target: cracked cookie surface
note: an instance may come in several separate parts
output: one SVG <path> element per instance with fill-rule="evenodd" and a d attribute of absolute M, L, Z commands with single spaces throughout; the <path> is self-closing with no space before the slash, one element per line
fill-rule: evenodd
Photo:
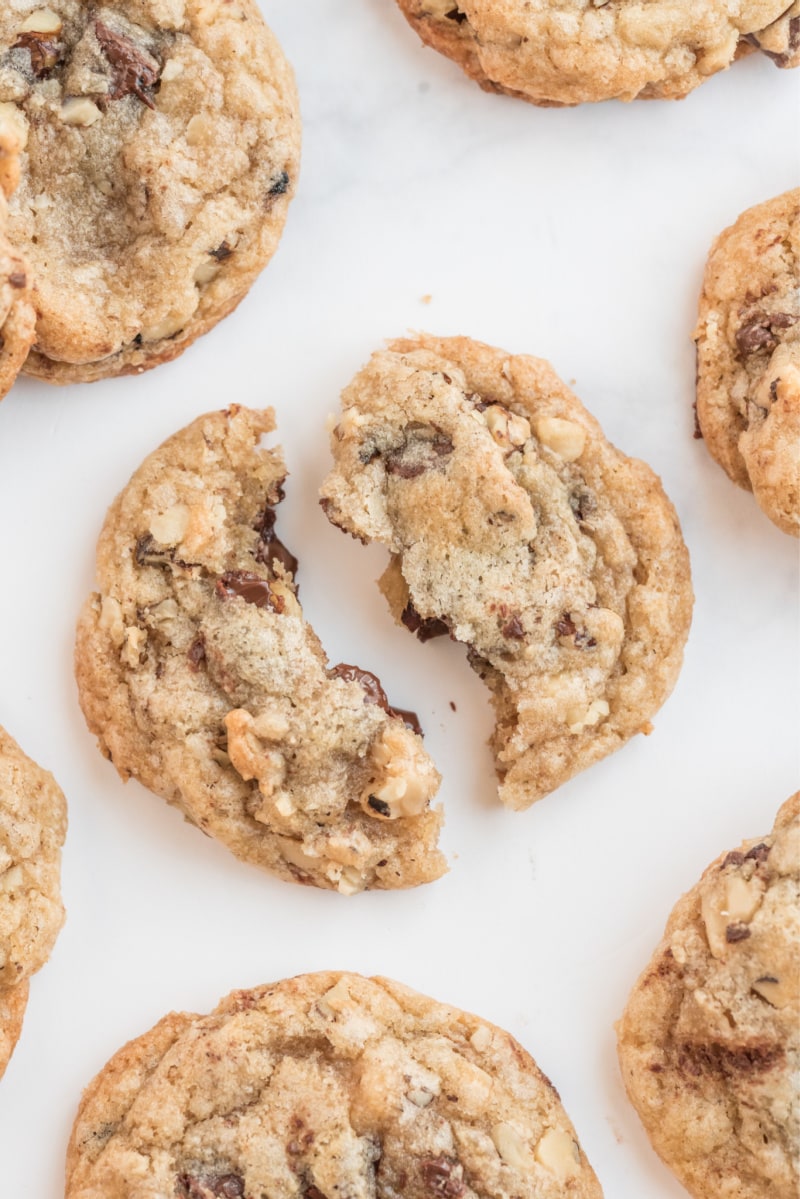
<path fill-rule="evenodd" d="M 31 285 L 28 263 L 7 238 L 8 209 L 7 200 L 19 182 L 19 137 L 14 121 L 0 106 L 0 400 L 10 390 L 26 359 L 34 339 L 36 315 L 30 299 Z"/>
<path fill-rule="evenodd" d="M 158 1195 L 189 1199 L 335 1199 L 429 1199 L 437 1195 L 460 1199 L 601 1199 L 602 1192 L 553 1087 L 521 1046 L 496 1026 L 388 981 L 334 972 L 304 976 L 228 996 L 210 1016 L 172 1015 L 118 1053 L 85 1091 L 68 1150 L 66 1199 L 138 1199 Z"/>
<path fill-rule="evenodd" d="M 396 618 L 422 639 L 445 631 L 468 646 L 471 665 L 490 687 L 497 720 L 493 741 L 502 801 L 512 808 L 524 808 L 649 726 L 649 719 L 672 691 L 680 666 L 693 606 L 688 557 L 675 513 L 652 469 L 611 447 L 596 422 L 544 361 L 501 351 L 467 339 L 421 336 L 377 353 L 343 393 L 343 413 L 330 436 L 335 466 L 322 488 L 323 506 L 331 522 L 361 539 L 386 544 L 393 558 L 380 584 Z"/>
<path fill-rule="evenodd" d="M 800 3 L 783 0 L 749 0 L 739 5 L 726 0 L 652 0 L 648 3 L 631 0 L 457 0 L 398 0 L 400 8 L 423 41 L 454 60 L 486 90 L 507 93 L 540 105 L 567 105 L 617 98 L 681 98 L 744 52 L 759 48 L 780 67 L 795 67 L 800 60 Z"/>
<path fill-rule="evenodd" d="M 292 72 L 253 0 L 126 0 L 100 5 L 82 0 L 48 0 L 47 6 L 17 1 L 0 14 L 0 110 L 15 121 L 23 147 L 21 182 L 10 204 L 10 236 L 28 257 L 36 287 L 36 344 L 25 370 L 55 382 L 87 381 L 121 373 L 137 372 L 173 358 L 236 307 L 275 250 L 295 186 L 299 160 L 299 114 Z"/>
<path fill-rule="evenodd" d="M 12 738 L 0 727 L 0 988 L 12 987 L 22 982 L 41 967 L 48 958 L 64 920 L 64 911 L 60 895 L 60 870 L 61 850 L 66 832 L 66 803 L 62 792 L 51 775 L 28 758 Z"/>
<path fill-rule="evenodd" d="M 752 492 L 763 511 L 783 531 L 800 537 L 800 191 L 800 187 L 747 210 L 715 240 L 706 266 L 695 338 L 697 345 L 697 416 L 699 429 L 711 454 L 736 484 Z"/>
<path fill-rule="evenodd" d="M 392 710 L 376 677 L 346 663 L 331 667 L 297 600 L 296 561 L 275 535 L 274 525 L 286 470 L 280 450 L 260 447 L 261 437 L 274 429 L 273 413 L 234 408 L 197 419 L 149 456 L 111 507 L 98 546 L 98 593 L 89 598 L 79 623 L 75 663 L 80 697 L 88 724 L 123 777 L 133 775 L 243 859 L 268 868 L 284 878 L 350 893 L 364 889 L 412 886 L 440 876 L 446 867 L 436 844 L 442 816 L 428 806 L 440 780 L 408 715 Z"/>
<path fill-rule="evenodd" d="M 800 1187 L 800 1096 L 796 1082 L 800 1068 L 800 792 L 781 807 L 772 834 L 720 856 L 675 907 L 653 960 L 636 984 L 617 1029 L 620 1064 L 627 1091 L 659 1155 L 697 1199 L 794 1199 Z"/>

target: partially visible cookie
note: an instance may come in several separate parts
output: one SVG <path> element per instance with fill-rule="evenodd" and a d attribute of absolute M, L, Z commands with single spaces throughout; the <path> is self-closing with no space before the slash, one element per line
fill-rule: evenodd
<path fill-rule="evenodd" d="M 0 16 L 0 107 L 15 115 L 24 147 L 21 181 L 11 203 L 10 236 L 29 259 L 36 285 L 37 342 L 25 371 L 54 382 L 88 381 L 122 373 L 138 372 L 174 358 L 237 306 L 277 247 L 299 170 L 300 123 L 293 74 L 254 0 L 116 0 L 98 4 L 83 0 L 49 0 L 47 7 L 5 5 Z"/>
<path fill-rule="evenodd" d="M 35 335 L 36 314 L 31 302 L 31 282 L 28 264 L 18 250 L 12 245 L 7 236 L 8 211 L 7 200 L 18 183 L 20 142 L 15 121 L 0 103 L 0 400 L 8 393 L 27 357 Z"/>
<path fill-rule="evenodd" d="M 40 969 L 49 955 L 65 918 L 60 893 L 60 858 L 66 831 L 66 805 L 63 794 L 51 774 L 29 759 L 11 737 L 0 727 L 0 989 L 15 986 Z"/>
<path fill-rule="evenodd" d="M 465 338 L 439 339 L 422 334 L 417 340 L 398 341 L 376 354 L 342 394 L 343 413 L 330 436 L 335 465 L 322 490 L 324 510 L 333 523 L 364 541 L 376 540 L 389 548 L 393 559 L 381 583 L 395 617 L 423 640 L 444 631 L 467 645 L 471 664 L 491 690 L 497 721 L 493 741 L 503 803 L 524 809 L 581 770 L 617 749 L 636 732 L 650 732 L 650 718 L 669 695 L 679 672 L 693 604 L 688 557 L 675 512 L 652 469 L 610 446 L 597 422 L 543 360 L 507 353 Z"/>
<path fill-rule="evenodd" d="M 0 1077 L 1 1079 L 7 1067 L 21 1032 L 28 996 L 28 982 L 23 982 L 11 987 L 0 990 Z"/>
<path fill-rule="evenodd" d="M 407 1199 L 505 1197 L 521 1199 L 601 1199 L 602 1191 L 552 1084 L 520 1045 L 498 1027 L 386 980 L 330 972 L 300 977 L 228 996 L 210 1016 L 171 1015 L 120 1051 L 92 1082 L 83 1097 L 68 1149 L 66 1199 L 149 1199 L 155 1195 L 183 1199 L 247 1199 L 274 1194 L 286 1199 Z"/>
<path fill-rule="evenodd" d="M 781 530 L 800 537 L 800 187 L 749 209 L 716 239 L 708 258 L 700 300 L 698 324 L 694 334 L 697 345 L 697 417 L 699 429 L 711 454 L 736 484 L 753 492 L 760 507 Z M 797 18 L 800 39 L 800 14 Z"/>
<path fill-rule="evenodd" d="M 786 4 L 786 0 L 748 0 L 736 5 L 724 0 L 651 0 L 647 4 L 618 0 L 449 0 L 398 0 L 399 7 L 423 41 L 453 60 L 485 90 L 506 93 L 546 107 L 617 98 L 682 98 L 712 75 L 728 67 L 736 57 L 754 48 L 763 50 L 779 67 L 795 67 L 800 59 L 800 3 Z"/>
<path fill-rule="evenodd" d="M 800 1189 L 800 882 L 800 792 L 781 807 L 772 833 L 720 856 L 675 907 L 653 959 L 636 984 L 617 1029 L 620 1061 L 625 1086 L 657 1152 L 696 1199 L 795 1199 Z"/>
<path fill-rule="evenodd" d="M 201 417 L 150 455 L 111 507 L 98 546 L 98 590 L 86 604 L 77 629 L 76 670 L 81 702 L 88 724 L 123 777 L 133 775 L 243 859 L 268 868 L 284 878 L 348 892 L 415 885 L 442 875 L 445 861 L 435 846 L 442 816 L 428 807 L 440 779 L 408 715 L 392 710 L 375 675 L 346 664 L 330 667 L 317 637 L 304 618 L 297 596 L 297 562 L 273 532 L 286 470 L 280 450 L 261 448 L 261 437 L 274 429 L 273 414 L 236 407 Z"/>

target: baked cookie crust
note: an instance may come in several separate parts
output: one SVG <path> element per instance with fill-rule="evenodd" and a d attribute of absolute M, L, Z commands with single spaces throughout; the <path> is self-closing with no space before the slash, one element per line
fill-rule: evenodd
<path fill-rule="evenodd" d="M 544 361 L 508 353 L 467 339 L 420 336 L 376 353 L 342 395 L 343 412 L 330 437 L 335 466 L 322 488 L 322 505 L 331 522 L 360 539 L 385 544 L 393 558 L 380 584 L 396 619 L 424 640 L 444 631 L 468 646 L 470 663 L 491 690 L 497 721 L 493 742 L 502 802 L 522 810 L 595 761 L 616 750 L 636 732 L 650 732 L 650 719 L 671 691 L 679 671 L 693 607 L 688 555 L 674 510 L 651 468 L 616 451 L 596 421 Z"/>
<path fill-rule="evenodd" d="M 657 1152 L 696 1199 L 794 1199 L 800 1187 L 800 1094 L 796 1085 L 800 1060 L 800 796 L 798 792 L 781 807 L 772 833 L 720 856 L 705 872 L 698 884 L 677 903 L 652 961 L 638 981 L 617 1027 L 620 1064 L 625 1087 Z"/>
<path fill-rule="evenodd" d="M 608 99 L 681 98 L 743 53 L 759 48 L 780 67 L 793 67 L 800 61 L 800 3 L 786 4 L 785 0 L 749 0 L 737 6 L 725 0 L 653 0 L 649 3 L 612 0 L 455 0 L 398 0 L 398 5 L 423 42 L 451 58 L 485 90 L 509 94 L 542 106 L 561 106 Z"/>
<path fill-rule="evenodd" d="M 138 372 L 176 357 L 238 304 L 276 249 L 298 174 L 300 134 L 298 104 L 292 72 L 254 0 L 116 0 L 100 5 L 83 0 L 49 0 L 48 6 L 25 13 L 6 5 L 0 15 L 0 108 L 15 119 L 23 149 L 21 182 L 10 204 L 10 238 L 28 257 L 35 281 L 36 345 L 24 369 L 51 382 L 89 381 L 117 374 Z"/>
<path fill-rule="evenodd" d="M 783 531 L 800 537 L 800 187 L 747 210 L 714 241 L 706 267 L 695 336 L 697 347 L 697 421 L 709 452 L 737 485 L 751 491 L 762 510 Z"/>
<path fill-rule="evenodd" d="M 15 381 L 27 357 L 35 335 L 36 314 L 31 301 L 31 284 L 28 264 L 21 254 L 10 242 L 7 235 L 8 215 L 7 200 L 19 182 L 19 164 L 20 144 L 16 124 L 0 103 L 0 400 L 6 395 Z"/>
<path fill-rule="evenodd" d="M 331 972 L 305 976 L 228 996 L 210 1016 L 172 1015 L 118 1053 L 90 1085 L 81 1103 L 67 1155 L 67 1199 L 144 1199 L 157 1194 L 182 1199 L 241 1199 L 278 1194 L 287 1199 L 401 1199 L 508 1197 L 534 1199 L 601 1199 L 602 1192 L 553 1087 L 524 1049 L 505 1032 L 476 1017 L 438 1003 L 391 981 Z"/>
<path fill-rule="evenodd" d="M 28 998 L 29 986 L 26 981 L 10 988 L 0 989 L 0 1080 L 4 1074 L 17 1043 L 21 1032 Z"/>
<path fill-rule="evenodd" d="M 237 406 L 199 418 L 148 457 L 110 509 L 97 549 L 98 592 L 89 598 L 77 627 L 76 672 L 81 703 L 89 726 L 123 778 L 131 775 L 182 810 L 187 818 L 242 858 L 288 879 L 350 894 L 364 889 L 412 886 L 440 876 L 446 867 L 436 844 L 442 815 L 428 806 L 440 779 L 409 716 L 391 709 L 377 677 L 346 663 L 331 667 L 297 600 L 296 561 L 275 535 L 276 508 L 282 498 L 286 469 L 280 450 L 261 448 L 261 438 L 275 428 L 272 411 L 254 412 Z"/>

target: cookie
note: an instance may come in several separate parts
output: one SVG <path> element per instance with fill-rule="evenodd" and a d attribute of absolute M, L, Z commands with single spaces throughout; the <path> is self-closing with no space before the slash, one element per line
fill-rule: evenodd
<path fill-rule="evenodd" d="M 16 187 L 19 177 L 19 143 L 15 125 L 0 105 L 0 400 L 5 396 L 13 384 L 28 354 L 34 339 L 36 314 L 30 299 L 30 275 L 27 262 L 7 238 L 7 198 Z"/>
<path fill-rule="evenodd" d="M 696 1199 L 795 1199 L 800 1189 L 800 1094 L 796 1082 L 800 1057 L 800 796 L 799 792 L 781 807 L 772 834 L 719 857 L 706 871 L 697 885 L 676 904 L 652 961 L 635 986 L 617 1030 L 620 1062 L 625 1085 L 656 1151 Z"/>
<path fill-rule="evenodd" d="M 322 490 L 322 503 L 330 521 L 364 541 L 377 540 L 388 547 L 393 557 L 381 584 L 396 618 L 423 640 L 442 632 L 467 645 L 471 665 L 490 688 L 497 720 L 493 741 L 502 801 L 522 810 L 639 732 L 650 732 L 650 719 L 676 683 L 690 621 L 692 601 L 688 556 L 674 510 L 652 469 L 611 447 L 594 419 L 543 360 L 509 354 L 464 338 L 439 339 L 424 335 L 376 353 L 343 394 L 343 414 L 330 436 L 335 465 Z"/>
<path fill-rule="evenodd" d="M 697 419 L 699 432 L 712 456 L 738 486 L 752 491 L 761 509 L 783 531 L 800 537 L 800 187 L 745 211 L 713 244 L 707 263 L 694 336 L 697 344 Z"/>
<path fill-rule="evenodd" d="M 48 958 L 64 920 L 64 912 L 60 895 L 60 857 L 66 831 L 66 805 L 63 794 L 51 775 L 28 758 L 10 736 L 0 727 L 0 988 L 8 988 L 22 982 L 41 967 Z"/>
<path fill-rule="evenodd" d="M 83 0 L 48 0 L 48 7 L 5 6 L 0 17 L 0 104 L 15 117 L 25 147 L 20 184 L 10 204 L 10 236 L 28 257 L 36 287 L 36 345 L 25 371 L 53 382 L 89 381 L 118 374 L 139 372 L 174 358 L 236 307 L 276 249 L 298 173 L 300 130 L 297 98 L 291 70 L 253 0 L 116 0 L 100 5 Z"/>
<path fill-rule="evenodd" d="M 602 1192 L 553 1087 L 525 1050 L 500 1028 L 387 980 L 332 972 L 304 976 L 228 996 L 210 1016 L 172 1015 L 116 1055 L 84 1093 L 68 1150 L 66 1199 L 140 1199 L 157 1195 L 204 1199 L 279 1195 L 288 1199 L 396 1199 L 513 1197 L 517 1199 L 600 1199 Z"/>
<path fill-rule="evenodd" d="M 273 414 L 233 407 L 198 419 L 151 454 L 110 509 L 98 546 L 98 590 L 86 604 L 77 632 L 76 669 L 81 703 L 89 726 L 123 777 L 133 775 L 238 855 L 289 879 L 349 893 L 365 889 L 413 886 L 441 875 L 445 863 L 435 844 L 442 817 L 428 805 L 440 781 L 409 715 L 392 710 L 376 676 L 343 662 L 331 668 L 316 636 L 305 620 L 297 597 L 296 560 L 275 536 L 276 507 L 282 498 L 286 470 L 280 450 L 260 448 L 261 436 L 275 429 Z"/>
<path fill-rule="evenodd" d="M 29 987 L 27 981 L 12 987 L 0 989 L 0 1079 L 3 1076 L 20 1035 L 27 1003 Z"/>
<path fill-rule="evenodd" d="M 509 94 L 542 106 L 559 106 L 611 99 L 682 98 L 713 74 L 728 67 L 736 57 L 755 48 L 763 50 L 779 67 L 793 67 L 800 61 L 800 2 L 787 7 L 786 0 L 750 0 L 734 5 L 725 0 L 652 0 L 649 4 L 611 0 L 457 0 L 398 0 L 399 7 L 424 42 L 452 59 L 485 90 Z"/>

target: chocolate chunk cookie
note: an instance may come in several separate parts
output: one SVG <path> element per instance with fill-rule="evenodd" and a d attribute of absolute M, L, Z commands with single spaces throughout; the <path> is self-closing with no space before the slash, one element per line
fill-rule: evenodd
<path fill-rule="evenodd" d="M 66 806 L 64 797 L 52 776 L 29 759 L 4 729 L 0 728 L 0 1077 L 4 1072 L 20 1033 L 28 995 L 28 979 L 47 959 L 65 918 L 60 896 L 60 853 L 66 831 Z"/>
<path fill-rule="evenodd" d="M 796 66 L 800 60 L 800 3 L 786 4 L 786 0 L 747 0 L 739 5 L 723 0 L 652 0 L 648 3 L 625 0 L 440 0 L 398 0 L 401 9 L 423 41 L 452 59 L 485 90 L 506 93 L 546 107 L 612 99 L 681 98 L 744 52 L 759 48 L 781 67 Z"/>
<path fill-rule="evenodd" d="M 350 893 L 365 889 L 411 886 L 440 876 L 445 866 L 435 844 L 442 816 L 428 807 L 440 779 L 407 715 L 391 709 L 377 677 L 345 663 L 330 668 L 316 635 L 305 620 L 297 597 L 296 561 L 275 535 L 276 507 L 282 498 L 286 470 L 280 450 L 260 448 L 261 435 L 274 430 L 273 413 L 233 408 L 202 417 L 167 441 L 146 460 L 109 511 L 98 547 L 98 592 L 90 597 L 79 622 L 75 664 L 86 721 L 123 777 L 133 775 L 243 859 L 270 869 L 284 878 Z"/>
<path fill-rule="evenodd" d="M 796 1083 L 800 1066 L 800 792 L 781 807 L 772 834 L 721 856 L 708 868 L 697 885 L 677 903 L 651 963 L 636 984 L 618 1028 L 619 1053 L 624 1083 L 657 1152 L 696 1199 L 795 1199 L 800 1189 L 800 1092 Z"/>
<path fill-rule="evenodd" d="M 0 988 L 10 987 L 23 981 L 42 966 L 48 957 L 65 918 L 60 896 L 60 857 L 66 831 L 66 805 L 63 794 L 51 775 L 29 759 L 9 735 L 0 727 Z"/>
<path fill-rule="evenodd" d="M 66 1199 L 143 1199 L 158 1195 L 187 1199 L 249 1199 L 266 1195 L 297 1199 L 408 1199 L 502 1197 L 526 1199 L 601 1199 L 602 1192 L 552 1085 L 521 1046 L 506 1033 L 476 1017 L 439 1003 L 388 980 L 324 972 L 232 994 L 209 1016 L 171 1015 L 119 1052 L 90 1085 L 83 1097 L 68 1150 Z"/>
<path fill-rule="evenodd" d="M 423 639 L 443 630 L 468 646 L 471 665 L 490 687 L 497 720 L 493 741 L 502 802 L 515 809 L 525 808 L 582 769 L 620 747 L 633 733 L 650 731 L 649 719 L 669 695 L 679 671 L 693 607 L 688 556 L 673 508 L 651 469 L 611 447 L 596 422 L 543 360 L 517 356 L 463 338 L 439 339 L 424 335 L 413 341 L 398 341 L 372 358 L 343 394 L 343 413 L 330 438 L 336 466 L 324 485 L 322 503 L 330 521 L 363 540 L 378 540 L 390 549 L 393 558 L 381 584 L 396 618 Z"/>
<path fill-rule="evenodd" d="M 15 116 L 24 146 L 21 181 L 10 206 L 10 236 L 28 257 L 36 285 L 36 345 L 25 370 L 53 382 L 85 381 L 143 370 L 175 357 L 237 305 L 276 249 L 298 173 L 300 127 L 293 75 L 253 0 L 117 0 L 102 5 L 81 0 L 49 0 L 46 7 L 6 5 L 0 14 L 0 103 Z"/>
<path fill-rule="evenodd" d="M 27 1003 L 29 987 L 27 981 L 11 987 L 0 989 L 0 1078 L 2 1078 L 20 1035 Z"/>
<path fill-rule="evenodd" d="M 762 511 L 783 531 L 800 537 L 800 191 L 800 187 L 745 211 L 714 243 L 706 266 L 695 337 L 697 344 L 697 416 L 699 429 L 711 454 L 736 484 L 753 492 Z"/>
<path fill-rule="evenodd" d="M 19 181 L 19 156 L 20 144 L 15 118 L 0 103 L 0 400 L 5 396 L 13 384 L 28 354 L 34 338 L 36 315 L 30 299 L 30 273 L 26 261 L 7 238 L 7 198 L 13 191 Z"/>

